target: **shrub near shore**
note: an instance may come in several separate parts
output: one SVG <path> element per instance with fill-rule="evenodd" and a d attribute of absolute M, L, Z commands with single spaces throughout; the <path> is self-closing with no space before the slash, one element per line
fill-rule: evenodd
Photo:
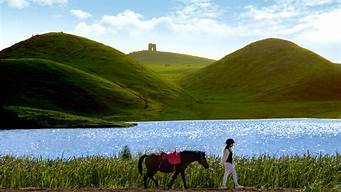
<path fill-rule="evenodd" d="M 138 156 L 131 158 L 117 157 L 105 157 L 95 156 L 65 159 L 50 159 L 6 156 L 0 156 L 0 188 L 20 188 L 27 187 L 50 188 L 76 188 L 91 187 L 114 188 L 143 188 L 143 178 L 138 174 L 137 167 Z M 240 183 L 245 186 L 264 188 L 300 188 L 309 191 L 318 191 L 322 190 L 331 191 L 336 191 L 337 183 L 340 176 L 340 165 L 341 159 L 339 154 L 333 155 L 325 155 L 315 156 L 308 154 L 301 156 L 291 156 L 273 157 L 266 155 L 254 157 L 237 157 L 235 160 Z M 220 157 L 211 156 L 207 158 L 211 168 L 206 170 L 196 163 L 192 164 L 186 172 L 186 179 L 190 188 L 216 188 L 220 187 L 223 174 L 223 168 L 220 164 Z M 170 180 L 171 174 L 158 173 L 156 177 L 161 186 L 165 186 Z M 175 188 L 182 188 L 182 182 L 179 177 L 175 184 Z M 229 179 L 228 186 L 232 187 L 232 179 Z M 148 186 L 154 187 L 151 181 Z"/>

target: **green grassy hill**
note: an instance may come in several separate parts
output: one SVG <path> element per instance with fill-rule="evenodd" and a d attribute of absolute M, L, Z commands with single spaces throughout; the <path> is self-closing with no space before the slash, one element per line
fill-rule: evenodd
<path fill-rule="evenodd" d="M 341 65 L 334 64 L 318 55 L 289 41 L 277 39 L 267 39 L 250 44 L 213 63 L 213 60 L 185 55 L 165 52 L 136 52 L 126 55 L 115 49 L 85 38 L 63 33 L 49 33 L 32 37 L 0 51 L 0 85 L 3 91 L 0 95 L 0 127 L 67 127 L 128 126 L 123 121 L 193 119 L 260 118 L 289 117 L 318 117 L 341 118 Z"/>
<path fill-rule="evenodd" d="M 118 85 L 112 82 L 70 66 L 52 61 L 41 59 L 3 59 L 0 64 L 1 71 L 0 72 L 1 79 L 3 80 L 1 84 L 7 88 L 6 94 L 9 94 L 6 105 L 32 106 L 40 108 L 46 108 L 87 114 L 106 113 L 119 113 L 127 109 L 136 108 L 143 108 L 144 102 L 131 91 L 127 89 L 123 89 Z M 124 105 L 126 108 L 119 108 Z"/>
<path fill-rule="evenodd" d="M 155 73 L 124 54 L 112 48 L 88 39 L 63 33 L 49 33 L 41 35 L 37 35 L 16 44 L 0 52 L 0 85 L 4 88 L 2 106 L 13 111 L 13 105 L 21 109 L 27 107 L 36 109 L 34 115 L 40 110 L 49 110 L 71 114 L 101 118 L 107 116 L 112 120 L 122 120 L 150 118 L 159 114 L 167 102 L 174 100 L 182 92 L 179 88 L 164 81 Z M 14 110 L 20 116 L 20 110 Z"/>
<path fill-rule="evenodd" d="M 176 83 L 179 79 L 188 74 L 204 67 L 215 62 L 215 60 L 194 56 L 182 54 L 168 52 L 152 51 L 140 51 L 136 52 L 131 52 L 128 56 L 138 61 L 162 76 L 165 79 L 169 80 Z"/>
<path fill-rule="evenodd" d="M 184 88 L 191 91 L 193 95 L 201 99 L 202 103 L 197 106 L 198 115 L 204 118 L 239 118 L 272 117 L 340 117 L 341 111 L 341 73 L 340 66 L 334 64 L 318 55 L 291 42 L 279 39 L 265 39 L 248 45 L 230 54 L 218 61 L 183 78 L 181 83 Z"/>

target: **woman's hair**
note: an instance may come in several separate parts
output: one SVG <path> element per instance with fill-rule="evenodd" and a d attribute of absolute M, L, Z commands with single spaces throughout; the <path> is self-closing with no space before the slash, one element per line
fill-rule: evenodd
<path fill-rule="evenodd" d="M 234 142 L 234 140 L 230 138 L 228 139 L 227 139 L 225 143 L 226 143 L 227 147 L 230 147 Z"/>

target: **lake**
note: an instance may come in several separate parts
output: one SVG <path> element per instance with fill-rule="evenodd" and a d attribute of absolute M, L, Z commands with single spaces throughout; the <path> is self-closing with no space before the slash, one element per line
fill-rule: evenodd
<path fill-rule="evenodd" d="M 303 154 L 308 151 L 313 154 L 335 154 L 341 151 L 341 120 L 333 119 L 260 119 L 258 120 L 206 120 L 184 121 L 166 121 L 138 122 L 138 125 L 132 128 L 55 129 L 5 130 L 0 131 L 0 155 L 29 156 L 48 158 L 56 158 L 61 157 L 65 158 L 76 157 L 91 155 L 97 155 L 108 156 L 115 155 L 121 150 L 123 146 L 128 145 L 132 153 L 144 152 L 182 150 L 197 150 L 206 151 L 207 154 L 217 155 L 221 156 L 225 140 L 230 137 L 236 141 L 234 149 L 236 155 L 243 156 L 250 156 L 263 154 L 276 155 L 282 155 Z"/>

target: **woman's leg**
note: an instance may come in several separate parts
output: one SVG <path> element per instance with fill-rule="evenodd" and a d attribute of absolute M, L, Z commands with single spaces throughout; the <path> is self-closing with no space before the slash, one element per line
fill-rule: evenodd
<path fill-rule="evenodd" d="M 226 166 L 229 171 L 230 172 L 232 173 L 234 185 L 237 186 L 239 186 L 238 181 L 238 179 L 236 171 L 234 165 L 230 163 L 226 163 Z"/>
<path fill-rule="evenodd" d="M 225 188 L 226 186 L 227 178 L 230 173 L 230 169 L 229 171 L 228 166 L 226 162 L 224 165 L 224 173 L 222 187 Z"/>

